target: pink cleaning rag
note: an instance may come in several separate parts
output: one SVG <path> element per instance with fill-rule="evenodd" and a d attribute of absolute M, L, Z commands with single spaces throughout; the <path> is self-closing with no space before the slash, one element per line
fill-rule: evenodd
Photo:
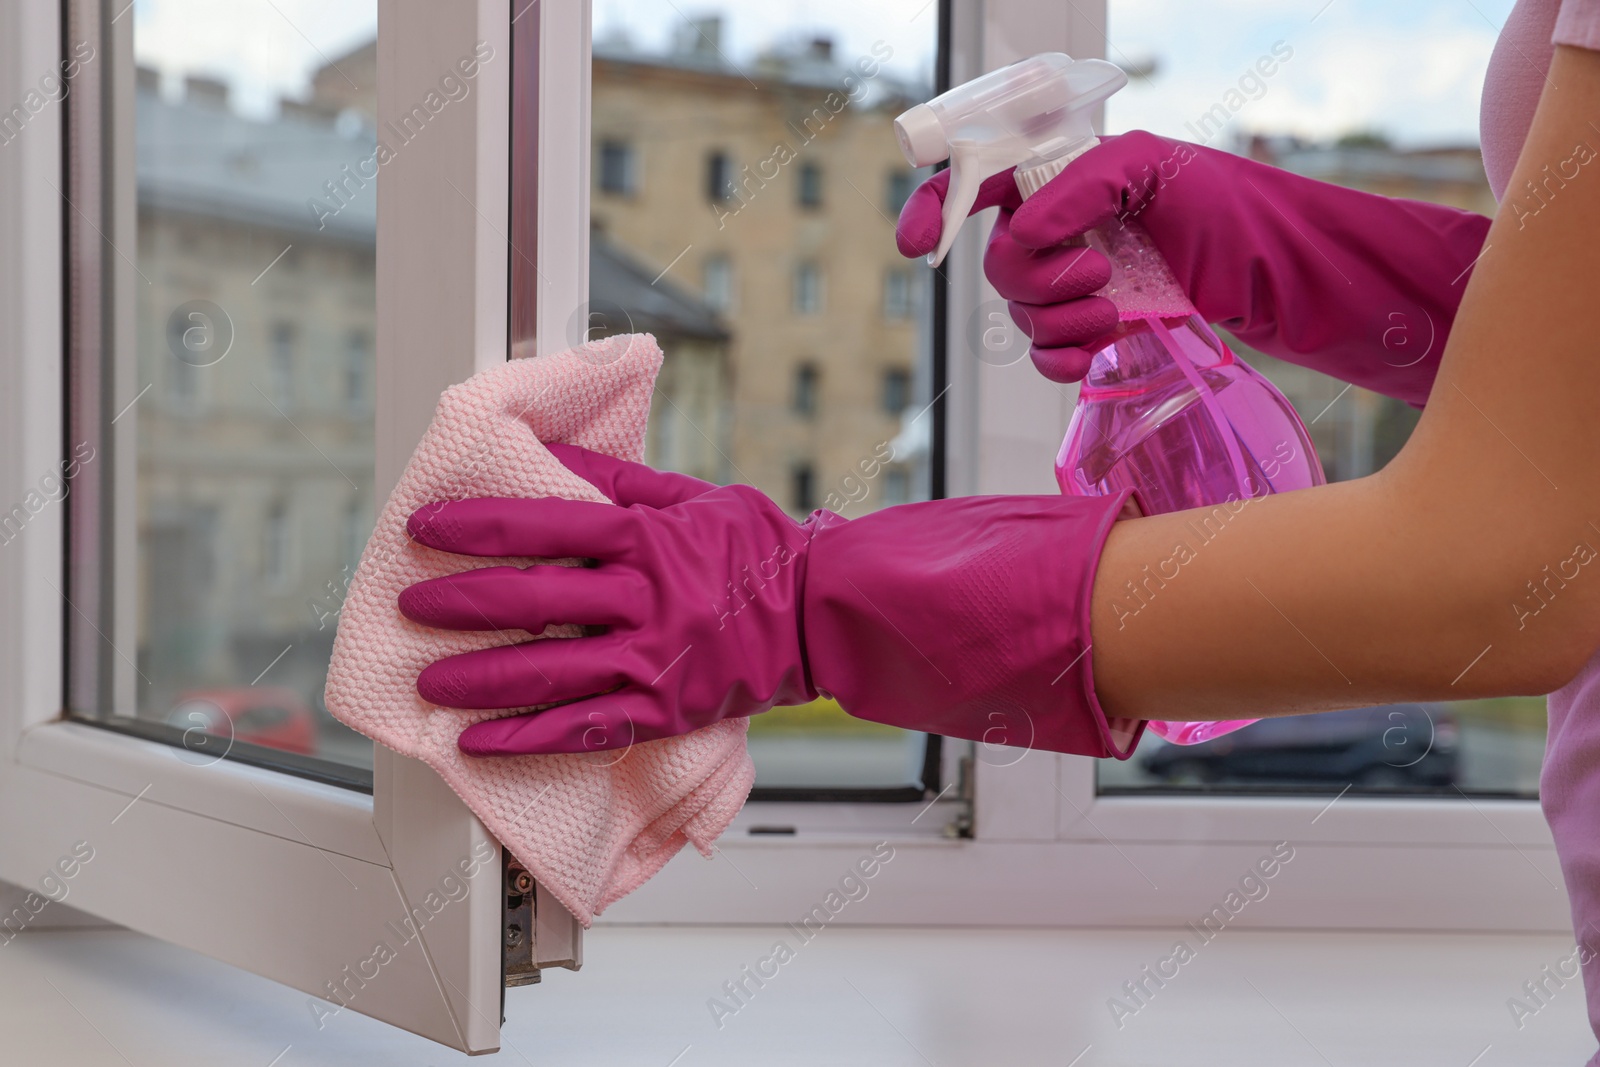
<path fill-rule="evenodd" d="M 550 561 L 467 558 L 420 547 L 405 534 L 408 515 L 430 501 L 495 495 L 605 500 L 600 492 L 559 463 L 540 441 L 566 442 L 633 461 L 641 461 L 647 413 L 662 353 L 649 335 L 621 335 L 548 356 L 516 360 L 488 369 L 443 393 L 428 429 L 380 514 L 342 608 L 326 689 L 326 706 L 336 718 L 376 741 L 432 766 L 511 853 L 583 923 L 648 880 L 687 842 L 706 855 L 746 800 L 754 778 L 743 718 L 724 721 L 685 736 L 595 753 L 478 758 L 461 754 L 456 741 L 467 724 L 520 712 L 441 709 L 418 696 L 414 681 L 426 664 L 451 654 L 532 639 L 527 632 L 446 632 L 414 624 L 398 611 L 397 595 L 412 583 L 469 568 Z M 572 627 L 551 627 L 544 637 L 576 636 Z"/>

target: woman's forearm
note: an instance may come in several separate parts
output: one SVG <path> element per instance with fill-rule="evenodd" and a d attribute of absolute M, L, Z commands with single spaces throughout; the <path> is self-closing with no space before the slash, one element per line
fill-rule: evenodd
<path fill-rule="evenodd" d="M 1092 662 L 1097 693 L 1109 714 L 1191 720 L 1268 716 L 1399 701 L 1547 692 L 1571 678 L 1600 639 L 1600 53 L 1559 47 L 1521 160 L 1462 304 L 1427 407 L 1411 440 L 1384 472 L 1355 481 L 1210 509 L 1119 522 L 1106 545 L 1094 589 Z M 1520 195 L 1537 213 L 1512 206 Z"/>

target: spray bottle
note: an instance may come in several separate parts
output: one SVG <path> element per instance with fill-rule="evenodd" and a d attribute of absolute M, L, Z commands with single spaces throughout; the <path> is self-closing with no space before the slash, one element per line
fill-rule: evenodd
<path fill-rule="evenodd" d="M 1195 530 L 1202 543 L 1218 535 L 1221 527 L 1251 498 L 1322 484 L 1326 479 L 1304 426 L 1287 399 L 1224 344 L 1189 301 L 1145 229 L 1132 219 L 1120 219 L 1091 232 L 1083 239 L 1112 262 L 1111 280 L 1099 294 L 1119 308 L 1120 326 L 1098 345 L 1056 463 L 1057 481 L 1068 495 L 1102 496 L 1133 487 L 1148 514 L 1214 506 L 1225 512 Z M 1090 122 L 1093 109 L 1125 85 L 1128 76 L 1112 63 L 1046 52 L 985 75 L 904 112 L 894 123 L 901 146 L 911 165 L 924 168 L 949 158 L 952 174 L 943 209 L 941 240 L 928 262 L 937 266 L 949 250 L 983 180 L 1014 166 L 1017 186 L 1026 199 L 1099 141 Z M 1237 730 L 1255 720 L 1220 722 L 1151 722 L 1152 731 L 1174 743 L 1194 744 Z M 1156 589 L 1134 591 L 1141 607 Z"/>

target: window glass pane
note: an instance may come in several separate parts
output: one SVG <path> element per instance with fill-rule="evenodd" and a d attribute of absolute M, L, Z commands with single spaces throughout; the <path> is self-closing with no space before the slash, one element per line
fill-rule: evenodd
<path fill-rule="evenodd" d="M 822 175 L 821 166 L 808 162 L 800 164 L 798 172 L 798 202 L 805 207 L 820 207 L 822 203 Z"/>
<path fill-rule="evenodd" d="M 883 315 L 889 319 L 902 319 L 909 316 L 913 309 L 913 296 L 910 272 L 902 268 L 895 268 L 885 273 L 884 286 Z"/>
<path fill-rule="evenodd" d="M 915 177 L 911 172 L 897 168 L 890 171 L 886 180 L 886 208 L 890 214 L 897 216 L 912 192 L 916 183 Z"/>
<path fill-rule="evenodd" d="M 591 307 L 604 310 L 608 327 L 653 332 L 667 353 L 649 428 L 647 459 L 715 481 L 754 484 L 798 518 L 821 506 L 854 517 L 888 504 L 927 497 L 930 382 L 930 272 L 899 257 L 892 235 L 898 204 L 924 175 L 907 170 L 892 129 L 893 117 L 930 93 L 937 40 L 938 5 L 912 0 L 863 5 L 785 0 L 737 0 L 707 15 L 645 0 L 597 0 L 594 10 L 593 143 L 630 145 L 639 180 L 631 198 L 606 195 L 604 172 L 594 178 Z M 850 718 L 828 701 L 757 715 L 750 725 L 759 786 L 903 786 L 920 780 L 923 738 Z M 649 284 L 650 301 L 631 298 L 620 283 L 630 276 Z"/>
<path fill-rule="evenodd" d="M 801 363 L 796 369 L 795 378 L 793 409 L 795 414 L 809 418 L 817 413 L 817 397 L 820 372 L 814 363 Z"/>
<path fill-rule="evenodd" d="M 822 267 L 816 262 L 803 262 L 795 269 L 793 313 L 802 316 L 819 314 L 822 309 Z"/>
<path fill-rule="evenodd" d="M 728 155 L 720 150 L 713 150 L 706 155 L 706 193 L 708 200 L 714 203 L 720 203 L 732 197 L 734 188 L 733 165 Z"/>
<path fill-rule="evenodd" d="M 728 255 L 716 254 L 707 257 L 702 270 L 703 279 L 702 288 L 704 300 L 712 310 L 721 313 L 731 311 L 733 300 L 733 267 Z"/>
<path fill-rule="evenodd" d="M 137 69 L 135 111 L 137 378 L 150 388 L 123 414 L 135 428 L 137 580 L 118 584 L 137 593 L 137 717 L 183 728 L 187 747 L 221 756 L 231 743 L 249 743 L 359 766 L 370 765 L 371 744 L 331 719 L 321 699 L 341 599 L 373 520 L 373 394 L 376 52 L 376 0 L 280 0 L 275 4 L 218 4 L 192 0 L 138 0 L 131 13 Z"/>
<path fill-rule="evenodd" d="M 1467 6 L 1436 0 L 1400 5 L 1371 0 L 1345 0 L 1328 6 L 1309 24 L 1303 10 L 1256 5 L 1222 21 L 1211 7 L 1174 0 L 1109 0 L 1109 57 L 1133 73 L 1131 84 L 1108 103 L 1108 132 L 1141 129 L 1250 156 L 1308 176 L 1385 195 L 1445 203 L 1490 215 L 1495 209 L 1478 152 L 1478 107 L 1487 60 L 1513 0 L 1488 0 Z M 1290 788 L 1433 791 L 1536 796 L 1544 742 L 1545 700 L 1538 697 L 1382 707 L 1265 722 L 1205 745 L 1181 749 L 1149 735 L 1132 761 L 1100 765 L 1101 787 L 1207 786 L 1221 789 Z M 1306 421 L 1330 480 L 1358 478 L 1381 468 L 1398 452 L 1417 422 L 1417 413 L 1403 403 L 1256 353 L 1230 340 L 1236 351 L 1282 389 Z"/>
<path fill-rule="evenodd" d="M 601 192 L 627 195 L 633 193 L 633 161 L 631 144 L 617 140 L 605 140 L 600 143 L 598 174 L 598 185 Z"/>
<path fill-rule="evenodd" d="M 903 368 L 890 368 L 884 372 L 883 391 L 883 410 L 889 415 L 897 415 L 903 412 L 909 403 L 911 386 L 911 373 Z"/>

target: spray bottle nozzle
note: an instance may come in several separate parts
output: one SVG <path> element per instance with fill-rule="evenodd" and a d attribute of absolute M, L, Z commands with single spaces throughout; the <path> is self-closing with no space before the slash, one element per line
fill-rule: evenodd
<path fill-rule="evenodd" d="M 946 159 L 950 153 L 946 133 L 937 113 L 927 103 L 916 105 L 903 113 L 895 120 L 894 127 L 903 153 L 913 167 L 931 166 Z"/>
<path fill-rule="evenodd" d="M 1074 60 L 1062 53 L 1044 53 L 989 73 L 908 110 L 895 120 L 896 135 L 908 162 L 915 167 L 929 166 L 949 157 L 952 173 L 943 208 L 940 244 L 927 261 L 936 266 L 943 260 L 974 201 L 981 181 L 1010 167 L 1060 166 L 1097 142 L 1090 118 L 1091 110 L 1127 83 L 1127 75 L 1115 65 L 1101 60 Z M 1034 190 L 1023 186 L 1024 196 Z"/>

